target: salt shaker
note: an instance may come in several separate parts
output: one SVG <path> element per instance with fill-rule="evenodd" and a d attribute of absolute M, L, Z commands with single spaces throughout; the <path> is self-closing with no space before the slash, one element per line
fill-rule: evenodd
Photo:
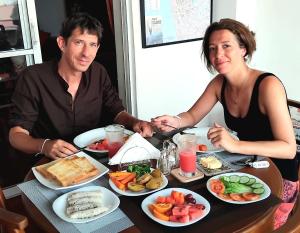
<path fill-rule="evenodd" d="M 159 160 L 158 161 L 158 167 L 164 175 L 169 175 L 171 171 L 171 167 L 169 161 L 169 157 L 166 149 L 162 149 Z"/>

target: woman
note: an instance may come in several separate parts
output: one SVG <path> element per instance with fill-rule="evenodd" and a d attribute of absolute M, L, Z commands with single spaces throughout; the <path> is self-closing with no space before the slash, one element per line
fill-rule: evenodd
<path fill-rule="evenodd" d="M 287 99 L 284 86 L 278 78 L 273 74 L 250 68 L 247 64 L 247 60 L 251 58 L 256 46 L 254 35 L 246 26 L 239 22 L 231 19 L 223 19 L 210 25 L 207 29 L 203 40 L 202 53 L 209 71 L 217 70 L 218 74 L 208 85 L 205 91 L 191 108 L 175 117 L 166 115 L 154 118 L 151 122 L 162 131 L 170 131 L 174 127 L 178 128 L 192 126 L 199 122 L 213 107 L 219 101 L 223 104 L 225 120 L 228 127 L 238 133 L 239 140 L 234 139 L 225 128 L 216 123 L 208 132 L 208 137 L 214 146 L 223 148 L 229 152 L 270 157 L 278 167 L 284 179 L 284 192 L 283 201 L 289 204 L 284 205 L 285 213 L 288 206 L 288 213 L 283 216 L 278 208 L 276 215 L 276 228 L 285 222 L 288 215 L 293 206 L 293 202 L 298 191 L 297 161 L 295 157 L 296 151 L 296 145 L 295 138 L 287 104 Z"/>

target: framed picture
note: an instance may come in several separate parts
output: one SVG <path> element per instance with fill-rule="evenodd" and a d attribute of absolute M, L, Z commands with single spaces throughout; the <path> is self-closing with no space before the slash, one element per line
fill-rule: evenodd
<path fill-rule="evenodd" d="M 142 47 L 145 48 L 160 46 L 199 40 L 203 39 L 206 28 L 212 23 L 212 0 L 140 0 L 141 23 L 142 41 Z"/>

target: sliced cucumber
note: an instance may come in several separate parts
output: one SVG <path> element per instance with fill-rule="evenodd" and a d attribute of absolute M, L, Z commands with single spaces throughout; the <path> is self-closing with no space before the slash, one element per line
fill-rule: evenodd
<path fill-rule="evenodd" d="M 230 181 L 229 179 L 230 182 L 235 182 L 235 183 L 239 182 L 240 178 L 238 175 L 233 175 L 229 176 Z"/>
<path fill-rule="evenodd" d="M 239 182 L 239 183 L 243 184 L 247 184 L 245 183 L 249 182 L 250 178 L 247 176 L 241 176 Z"/>
<path fill-rule="evenodd" d="M 224 176 L 222 177 L 224 181 L 230 182 L 230 177 L 228 176 Z"/>
<path fill-rule="evenodd" d="M 264 187 L 263 186 L 263 184 L 259 183 L 255 183 L 251 185 L 251 188 L 256 189 Z"/>
<path fill-rule="evenodd" d="M 265 189 L 263 188 L 255 188 L 254 190 L 253 188 L 253 193 L 257 194 L 261 194 L 264 193 Z"/>
<path fill-rule="evenodd" d="M 256 179 L 254 178 L 249 178 L 249 181 L 245 184 L 248 186 L 250 186 L 256 182 Z"/>

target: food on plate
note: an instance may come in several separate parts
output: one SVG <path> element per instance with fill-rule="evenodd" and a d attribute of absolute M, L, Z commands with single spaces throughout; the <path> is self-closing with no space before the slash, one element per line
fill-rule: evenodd
<path fill-rule="evenodd" d="M 146 188 L 153 190 L 153 189 L 157 189 L 162 185 L 163 181 L 162 177 L 154 177 L 151 179 L 146 184 Z"/>
<path fill-rule="evenodd" d="M 98 191 L 87 191 L 85 192 L 75 192 L 70 194 L 67 199 L 68 201 L 69 202 L 73 200 L 74 200 L 87 197 L 101 199 L 102 195 L 102 193 Z"/>
<path fill-rule="evenodd" d="M 222 162 L 214 156 L 207 156 L 209 157 L 204 157 L 200 158 L 200 164 L 204 167 L 210 169 L 218 169 L 222 167 Z"/>
<path fill-rule="evenodd" d="M 151 166 L 148 164 L 130 164 L 132 165 L 128 165 L 127 170 L 129 172 L 135 172 L 137 176 L 138 177 L 139 177 L 147 173 L 150 173 L 151 171 Z"/>
<path fill-rule="evenodd" d="M 151 173 L 152 176 L 156 178 L 157 178 L 162 176 L 162 173 L 160 169 L 154 169 Z"/>
<path fill-rule="evenodd" d="M 199 151 L 207 151 L 208 149 L 206 145 L 204 144 L 198 144 L 197 146 Z"/>
<path fill-rule="evenodd" d="M 102 194 L 100 190 L 96 191 L 86 191 L 71 193 L 67 198 L 67 204 L 66 213 L 68 217 L 78 219 L 88 218 L 96 216 L 103 213 L 104 212 L 106 212 L 109 208 L 105 206 L 103 206 L 102 198 Z"/>
<path fill-rule="evenodd" d="M 42 165 L 36 167 L 36 170 L 40 173 L 47 179 L 52 180 L 58 183 L 62 186 L 67 186 L 79 183 L 84 180 L 99 174 L 100 171 L 85 157 L 79 157 L 76 155 L 74 156 L 65 158 L 50 162 L 50 163 Z"/>
<path fill-rule="evenodd" d="M 259 200 L 262 194 L 265 192 L 264 185 L 256 180 L 255 178 L 244 175 L 241 176 L 237 175 L 231 175 L 229 176 L 221 176 L 217 179 L 210 179 L 209 184 L 210 190 L 214 193 L 220 198 L 224 200 L 228 200 L 240 202 L 251 201 Z"/>
<path fill-rule="evenodd" d="M 127 184 L 127 188 L 132 191 L 135 192 L 139 192 L 145 189 L 145 186 L 143 184 L 139 184 L 134 182 L 130 182 Z"/>
<path fill-rule="evenodd" d="M 134 170 L 140 173 L 132 172 L 125 171 L 121 171 L 113 172 L 108 173 L 110 180 L 114 183 L 117 188 L 123 191 L 129 190 L 133 192 L 139 192 L 145 190 L 146 188 L 152 190 L 160 188 L 162 186 L 163 182 L 162 174 L 160 170 L 158 169 L 153 170 L 154 174 L 155 175 L 159 177 L 154 177 L 150 173 L 151 170 L 150 167 L 143 165 L 142 166 L 138 165 L 140 166 L 131 167 L 130 170 Z M 137 175 L 140 174 L 140 176 Z"/>
<path fill-rule="evenodd" d="M 104 139 L 101 139 L 89 145 L 88 146 L 89 149 L 102 151 L 104 150 L 108 150 L 108 141 L 105 137 Z M 126 142 L 130 136 L 131 135 L 124 135 L 123 140 L 124 138 L 124 142 Z"/>
<path fill-rule="evenodd" d="M 148 173 L 147 173 L 143 175 L 137 179 L 137 183 L 140 184 L 144 184 L 151 180 L 153 177 L 154 176 L 152 176 Z"/>
<path fill-rule="evenodd" d="M 158 196 L 154 203 L 149 204 L 148 208 L 153 215 L 160 220 L 176 222 L 186 223 L 202 216 L 204 212 L 205 207 L 203 204 L 197 203 L 195 199 L 191 193 L 185 195 L 184 193 L 174 190 L 172 190 L 169 196 Z"/>
<path fill-rule="evenodd" d="M 89 149 L 96 150 L 107 150 L 108 148 L 108 140 L 106 139 L 102 139 L 98 141 L 89 145 L 88 146 Z"/>

